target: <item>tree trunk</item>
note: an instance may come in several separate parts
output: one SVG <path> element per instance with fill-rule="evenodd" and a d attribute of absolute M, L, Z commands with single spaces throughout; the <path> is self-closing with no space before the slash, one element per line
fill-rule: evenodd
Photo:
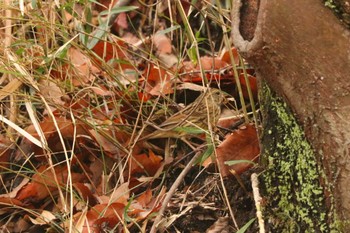
<path fill-rule="evenodd" d="M 291 201 L 302 208 L 310 204 L 321 212 L 314 215 L 315 209 L 304 212 L 297 208 L 292 209 L 296 212 L 287 212 L 295 217 L 298 224 L 305 227 L 314 227 L 315 231 L 329 231 L 322 225 L 309 224 L 324 215 L 322 204 L 327 208 L 325 220 L 331 228 L 340 226 L 345 232 L 350 232 L 350 160 L 349 156 L 350 142 L 350 32 L 345 25 L 340 22 L 330 9 L 326 8 L 321 0 L 245 0 L 242 8 L 239 0 L 234 0 L 232 37 L 235 45 L 246 59 L 255 67 L 258 77 L 270 87 L 264 86 L 263 101 L 269 108 L 263 108 L 265 119 L 271 121 L 264 123 L 265 129 L 262 137 L 263 159 L 268 161 L 267 170 L 276 173 L 269 182 L 265 180 L 267 195 L 267 201 L 273 200 L 277 212 L 285 213 L 280 201 Z M 312 200 L 312 195 L 307 197 L 311 198 L 308 204 L 301 200 L 299 191 L 314 186 L 308 186 L 302 182 L 308 182 L 314 185 L 322 185 L 324 201 Z M 290 194 L 286 200 L 281 197 L 274 196 L 282 192 L 271 191 L 271 186 L 282 184 L 282 180 L 296 183 L 288 186 L 286 192 Z M 292 135 L 299 129 L 293 118 L 282 119 L 281 112 L 290 113 L 281 101 L 285 101 L 292 111 L 303 132 L 296 138 Z M 281 178 L 286 164 L 290 161 L 289 173 L 290 179 Z M 318 171 L 319 176 L 316 183 L 314 179 L 306 179 L 312 170 Z M 306 141 L 302 142 L 304 134 L 312 149 L 310 153 L 303 153 L 307 150 Z M 281 154 L 279 159 L 272 150 L 273 146 Z M 276 167 L 271 161 L 276 162 L 276 158 L 281 160 Z M 311 220 L 303 219 L 304 214 L 309 215 Z M 295 145 L 299 146 L 299 151 L 295 151 Z M 292 134 L 291 141 L 285 140 Z M 281 125 L 274 127 L 271 122 Z M 306 164 L 311 167 L 299 167 Z"/>

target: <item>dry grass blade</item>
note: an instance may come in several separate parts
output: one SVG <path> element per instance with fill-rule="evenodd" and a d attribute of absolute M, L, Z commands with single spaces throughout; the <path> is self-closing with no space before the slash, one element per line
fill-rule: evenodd
<path fill-rule="evenodd" d="M 5 123 L 15 130 L 21 135 L 26 138 L 31 142 L 37 146 L 43 148 L 43 146 L 41 142 L 30 134 L 28 133 L 23 129 L 17 125 L 13 122 L 4 117 L 5 116 L 0 115 L 0 121 L 4 122 Z"/>

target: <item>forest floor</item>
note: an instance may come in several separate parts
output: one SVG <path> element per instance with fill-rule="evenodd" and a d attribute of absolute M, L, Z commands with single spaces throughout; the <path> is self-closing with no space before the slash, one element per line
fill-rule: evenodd
<path fill-rule="evenodd" d="M 196 1 L 195 5 L 187 1 L 118 1 L 112 4 L 107 0 L 95 1 L 65 1 L 28 2 L 0 2 L 1 27 L 0 72 L 1 130 L 0 185 L 0 232 L 153 232 L 157 231 L 174 232 L 257 232 L 256 210 L 252 190 L 251 173 L 262 173 L 257 164 L 259 155 L 258 131 L 259 121 L 255 72 L 239 55 L 230 41 L 230 1 L 219 1 L 215 4 L 205 1 Z M 213 102 L 210 90 L 220 89 L 222 100 Z"/>

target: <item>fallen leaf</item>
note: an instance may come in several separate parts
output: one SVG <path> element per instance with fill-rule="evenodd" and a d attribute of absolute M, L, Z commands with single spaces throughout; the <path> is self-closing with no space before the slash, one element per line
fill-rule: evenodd
<path fill-rule="evenodd" d="M 119 40 L 116 39 L 115 41 L 111 42 L 99 41 L 92 49 L 97 55 L 99 57 L 105 62 L 110 62 L 111 66 L 117 69 L 123 70 L 128 69 L 134 70 L 134 66 L 131 65 L 129 61 L 127 52 L 128 50 L 127 46 L 123 41 Z M 96 58 L 94 60 L 97 64 L 101 66 L 102 65 L 102 61 L 100 59 Z"/>
<path fill-rule="evenodd" d="M 43 165 L 37 169 L 36 173 L 32 176 L 32 181 L 21 189 L 18 193 L 16 197 L 17 200 L 29 203 L 36 203 L 44 199 L 49 196 L 52 192 L 57 190 L 62 187 L 66 186 L 68 175 L 67 168 L 65 165 L 61 166 L 57 166 L 53 169 L 57 178 L 57 184 L 54 175 L 54 174 L 52 169 L 45 165 Z M 73 183 L 77 182 L 81 182 L 85 179 L 85 175 L 79 173 L 71 172 L 70 174 Z"/>
<path fill-rule="evenodd" d="M 162 157 L 160 156 L 155 155 L 150 149 L 148 155 L 144 153 L 144 154 L 135 155 L 130 158 L 130 170 L 131 174 L 135 174 L 139 173 L 141 174 L 145 174 L 149 176 L 152 176 L 157 173 L 158 170 L 161 166 Z"/>
<path fill-rule="evenodd" d="M 249 88 L 248 85 L 248 84 L 246 81 L 244 73 L 241 73 L 239 76 L 240 83 L 242 88 L 243 97 L 247 100 L 249 100 L 248 88 L 251 90 L 254 100 L 257 101 L 258 97 L 258 90 L 256 77 L 255 77 L 251 75 L 247 74 L 247 78 L 249 83 Z"/>
<path fill-rule="evenodd" d="M 141 220 L 147 218 L 150 214 L 155 212 L 159 210 L 161 206 L 161 203 L 164 197 L 166 189 L 163 187 L 161 191 L 156 198 L 152 194 L 152 193 L 151 189 L 148 189 L 144 192 L 131 203 L 130 208 L 130 214 L 132 215 L 136 215 L 138 220 Z"/>
<path fill-rule="evenodd" d="M 172 76 L 172 75 L 163 68 L 155 66 L 156 65 L 151 64 L 148 69 L 144 70 L 144 74 L 146 82 L 145 92 L 149 93 L 150 95 L 157 96 L 161 94 L 164 95 L 168 94 L 172 94 L 174 92 L 174 88 L 172 88 L 173 84 L 171 80 Z"/>
<path fill-rule="evenodd" d="M 71 62 L 72 66 L 73 69 L 68 73 L 73 74 L 72 78 L 72 82 L 74 86 L 79 86 L 85 83 L 92 82 L 100 71 L 100 69 L 93 65 L 89 57 L 84 54 L 79 50 L 73 47 L 70 47 L 67 53 L 68 58 Z"/>
<path fill-rule="evenodd" d="M 20 184 L 15 187 L 11 192 L 2 194 L 1 193 L 0 198 L 15 198 L 20 190 L 26 185 L 29 183 L 29 179 L 27 178 L 23 178 L 23 179 Z"/>
<path fill-rule="evenodd" d="M 24 207 L 25 205 L 24 203 L 19 200 L 13 198 L 5 197 L 0 197 L 0 214 L 2 215 L 8 213 L 9 213 L 9 209 L 12 209 L 16 207 Z"/>
<path fill-rule="evenodd" d="M 163 54 L 168 54 L 172 53 L 172 46 L 170 38 L 168 38 L 165 34 L 161 33 L 156 33 L 152 39 L 153 39 L 153 42 L 156 48 L 157 52 L 158 55 Z"/>
<path fill-rule="evenodd" d="M 233 46 L 231 50 L 234 60 L 235 64 L 237 65 L 235 66 L 238 66 L 240 62 L 239 57 L 239 55 L 237 49 L 234 47 Z M 221 60 L 226 63 L 231 64 L 231 60 L 230 53 L 229 51 L 224 51 L 222 55 L 221 56 Z"/>
<path fill-rule="evenodd" d="M 225 71 L 229 66 L 229 64 L 222 60 L 218 58 L 206 56 L 204 56 L 199 59 L 200 64 L 202 65 L 200 67 L 199 64 L 194 64 L 190 61 L 187 61 L 183 62 L 182 66 L 180 69 L 181 76 L 182 81 L 187 82 L 202 82 L 202 79 L 203 81 L 201 69 L 205 72 L 207 79 L 219 81 L 224 70 Z"/>
<path fill-rule="evenodd" d="M 75 205 L 75 208 L 80 210 L 86 208 L 84 207 L 88 204 L 91 206 L 93 206 L 97 204 L 96 198 L 94 196 L 90 188 L 86 184 L 78 182 L 77 182 L 73 184 L 74 189 L 75 189 L 79 196 L 79 198 L 76 198 L 77 202 L 82 204 L 83 207 L 79 208 L 77 207 L 79 206 Z"/>
<path fill-rule="evenodd" d="M 130 193 L 129 184 L 130 183 L 126 182 L 114 189 L 112 193 L 109 197 L 105 198 L 104 202 L 101 202 L 101 204 L 104 203 L 120 203 L 126 205 L 127 205 L 128 201 L 129 197 L 130 199 Z"/>
<path fill-rule="evenodd" d="M 242 160 L 256 161 L 258 159 L 260 151 L 258 137 L 257 132 L 254 126 L 250 124 L 236 130 L 225 138 L 225 139 L 216 149 L 217 160 L 220 167 L 221 174 L 225 177 L 231 174 L 230 170 L 235 170 L 236 174 L 240 174 L 252 167 L 251 163 L 242 162 L 231 166 L 226 165 L 225 162 L 229 161 Z"/>
<path fill-rule="evenodd" d="M 109 204 L 100 204 L 93 207 L 92 208 L 92 209 L 87 212 L 85 224 L 84 224 L 82 233 L 86 233 L 95 232 L 97 233 L 102 232 L 106 232 L 106 231 L 114 228 L 119 222 L 123 220 L 123 215 L 125 207 L 125 205 L 120 203 L 113 203 Z"/>
<path fill-rule="evenodd" d="M 54 83 L 53 80 L 47 79 L 40 79 L 39 82 L 39 87 L 41 95 L 47 100 L 59 106 L 64 104 L 66 103 L 62 100 L 65 95 L 63 91 L 58 85 L 55 81 Z"/>
<path fill-rule="evenodd" d="M 58 117 L 54 120 L 51 118 L 45 118 L 40 122 L 39 127 L 43 133 L 49 149 L 51 150 L 47 153 L 51 153 L 58 161 L 60 156 L 64 156 L 64 148 L 61 142 L 60 136 L 57 130 L 59 130 L 61 135 L 64 140 L 66 149 L 70 149 L 74 137 L 76 132 L 76 136 L 83 135 L 87 135 L 88 133 L 85 129 L 81 123 L 77 123 L 73 124 L 71 120 L 64 117 Z M 23 138 L 20 145 L 21 150 L 16 150 L 16 158 L 19 159 L 28 155 L 33 154 L 37 160 L 46 160 L 45 154 L 46 154 L 42 148 L 36 145 L 26 138 Z M 28 133 L 40 141 L 40 137 L 38 132 L 34 125 L 30 125 L 26 130 L 27 134 Z"/>
<path fill-rule="evenodd" d="M 36 218 L 35 219 L 31 217 L 29 217 L 29 218 L 33 224 L 38 225 L 44 225 L 49 224 L 54 220 L 56 219 L 55 215 L 50 212 L 46 210 L 43 210 L 40 215 Z"/>

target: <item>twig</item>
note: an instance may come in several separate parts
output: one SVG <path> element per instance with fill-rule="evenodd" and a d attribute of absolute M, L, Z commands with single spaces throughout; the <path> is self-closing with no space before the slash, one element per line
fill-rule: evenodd
<path fill-rule="evenodd" d="M 193 157 L 183 170 L 175 181 L 172 186 L 169 190 L 162 203 L 162 206 L 156 218 L 155 219 L 151 229 L 150 233 L 156 233 L 158 225 L 162 218 L 166 208 L 171 198 L 180 184 L 183 180 L 186 175 L 190 170 L 197 159 L 202 155 L 201 151 L 198 151 Z"/>
<path fill-rule="evenodd" d="M 258 219 L 259 229 L 259 233 L 265 233 L 264 221 L 262 216 L 261 205 L 261 199 L 262 199 L 259 192 L 259 186 L 258 188 L 259 183 L 257 174 L 255 173 L 254 172 L 251 176 L 252 187 L 253 191 L 253 195 L 255 203 L 256 209 L 257 209 L 256 214 Z"/>

